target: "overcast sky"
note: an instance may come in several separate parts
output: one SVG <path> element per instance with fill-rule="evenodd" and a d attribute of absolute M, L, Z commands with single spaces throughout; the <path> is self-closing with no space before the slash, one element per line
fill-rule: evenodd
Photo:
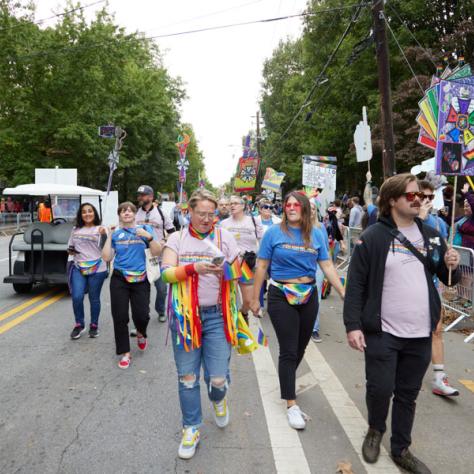
<path fill-rule="evenodd" d="M 165 56 L 165 63 L 171 74 L 183 78 L 189 98 L 182 107 L 183 120 L 193 125 L 200 148 L 204 153 L 207 176 L 214 185 L 219 185 L 229 180 L 234 171 L 241 148 L 234 145 L 239 145 L 242 135 L 255 126 L 255 117 L 261 85 L 263 60 L 269 57 L 281 38 L 298 36 L 301 32 L 301 20 L 299 18 L 264 24 L 260 24 L 162 39 L 157 40 Z M 307 4 L 305 0 L 109 0 L 109 10 L 116 13 L 116 22 L 131 31 L 139 30 L 150 35 L 171 33 L 211 26 L 269 18 L 302 12 Z M 42 19 L 63 11 L 66 0 L 36 0 L 37 8 L 36 20 Z M 89 18 L 103 4 L 85 10 Z M 83 0 L 83 4 L 93 3 L 93 0 Z M 46 25 L 54 24 L 52 19 Z"/>

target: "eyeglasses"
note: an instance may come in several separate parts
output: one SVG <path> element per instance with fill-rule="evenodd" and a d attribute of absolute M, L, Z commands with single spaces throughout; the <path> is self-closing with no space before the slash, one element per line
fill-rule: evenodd
<path fill-rule="evenodd" d="M 422 201 L 425 199 L 425 194 L 422 192 L 406 192 L 402 194 L 406 199 L 408 202 L 412 202 L 414 201 L 417 196 L 419 200 Z"/>
<path fill-rule="evenodd" d="M 259 208 L 267 210 L 273 210 L 274 208 L 274 206 L 270 205 L 263 205 Z"/>
<path fill-rule="evenodd" d="M 298 202 L 294 203 L 286 203 L 285 206 L 286 209 L 290 209 L 294 208 L 297 209 L 301 208 L 301 204 Z"/>
<path fill-rule="evenodd" d="M 243 202 L 237 202 L 233 201 L 235 202 L 230 202 L 230 206 L 239 205 L 243 205 Z"/>
<path fill-rule="evenodd" d="M 205 219 L 213 220 L 215 217 L 215 213 L 197 212 L 195 210 L 194 214 L 196 214 L 199 218 L 204 220 Z"/>
<path fill-rule="evenodd" d="M 435 198 L 435 194 L 424 194 L 423 200 L 424 199 L 430 199 L 428 200 L 433 201 Z"/>

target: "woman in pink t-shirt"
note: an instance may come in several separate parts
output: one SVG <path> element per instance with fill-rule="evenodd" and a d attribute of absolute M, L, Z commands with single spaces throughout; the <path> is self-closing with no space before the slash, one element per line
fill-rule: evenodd
<path fill-rule="evenodd" d="M 219 428 L 224 428 L 229 423 L 229 412 L 226 395 L 228 386 L 231 346 L 236 344 L 236 320 L 238 309 L 236 301 L 237 285 L 233 279 L 238 277 L 230 271 L 236 266 L 240 267 L 237 244 L 231 234 L 224 229 L 215 228 L 215 213 L 217 201 L 213 194 L 205 190 L 194 192 L 189 201 L 190 215 L 190 226 L 172 234 L 167 241 L 162 260 L 162 279 L 170 284 L 169 295 L 170 318 L 174 355 L 178 374 L 180 403 L 183 420 L 183 436 L 178 452 L 179 458 L 188 459 L 193 456 L 200 439 L 199 429 L 202 422 L 201 399 L 199 383 L 201 364 L 204 368 L 204 376 L 212 406 L 215 422 Z"/>
<path fill-rule="evenodd" d="M 98 212 L 92 204 L 84 203 L 79 208 L 76 219 L 76 225 L 73 229 L 68 244 L 68 254 L 73 257 L 73 264 L 70 275 L 70 283 L 75 321 L 75 325 L 70 335 L 71 339 L 79 339 L 85 330 L 84 301 L 86 290 L 88 291 L 91 311 L 91 320 L 88 337 L 95 338 L 99 335 L 98 325 L 101 306 L 101 289 L 108 274 L 106 263 L 101 259 L 100 235 L 103 230 Z"/>
<path fill-rule="evenodd" d="M 258 249 L 259 241 L 263 238 L 264 230 L 262 224 L 255 219 L 252 215 L 245 215 L 245 204 L 242 197 L 233 195 L 230 200 L 231 217 L 222 221 L 220 226 L 233 234 L 239 248 L 240 256 L 243 260 L 242 265 L 242 276 L 239 282 L 242 298 L 242 304 L 241 311 L 245 319 L 248 321 L 248 313 L 252 299 L 253 293 L 254 273 L 256 262 L 256 254 Z"/>

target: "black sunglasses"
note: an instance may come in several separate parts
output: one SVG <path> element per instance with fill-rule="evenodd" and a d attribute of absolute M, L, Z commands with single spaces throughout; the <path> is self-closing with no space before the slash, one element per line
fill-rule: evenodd
<path fill-rule="evenodd" d="M 262 204 L 261 209 L 269 210 L 273 210 L 274 208 L 274 206 L 270 205 L 263 205 Z"/>

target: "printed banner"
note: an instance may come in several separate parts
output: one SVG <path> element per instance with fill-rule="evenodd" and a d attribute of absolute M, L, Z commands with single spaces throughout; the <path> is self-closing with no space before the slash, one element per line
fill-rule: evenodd
<path fill-rule="evenodd" d="M 265 174 L 261 187 L 277 193 L 280 191 L 280 187 L 283 180 L 285 176 L 285 172 L 278 172 L 273 169 L 268 167 Z"/>
<path fill-rule="evenodd" d="M 436 170 L 438 174 L 453 175 L 474 175 L 474 85 L 442 80 L 440 84 L 438 127 L 438 133 L 436 151 Z"/>
<path fill-rule="evenodd" d="M 329 187 L 335 190 L 336 186 L 337 158 L 328 156 L 315 156 L 305 155 L 302 157 L 303 163 L 302 169 L 303 173 L 302 184 L 309 187 L 322 189 Z"/>
<path fill-rule="evenodd" d="M 255 190 L 258 173 L 260 163 L 260 159 L 255 157 L 251 157 L 247 158 L 241 157 L 239 160 L 237 171 L 234 182 L 234 192 L 241 192 L 250 191 Z"/>

